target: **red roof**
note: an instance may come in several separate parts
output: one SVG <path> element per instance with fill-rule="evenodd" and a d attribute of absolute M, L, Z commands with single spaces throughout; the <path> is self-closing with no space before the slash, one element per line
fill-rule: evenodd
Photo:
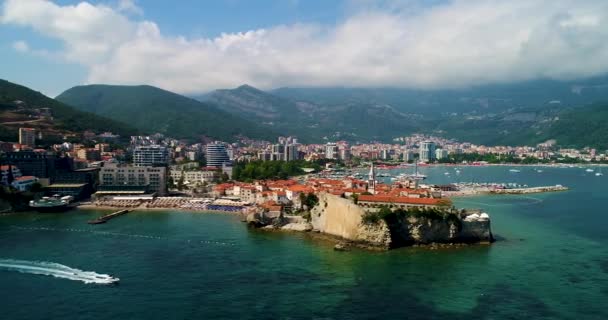
<path fill-rule="evenodd" d="M 313 189 L 307 186 L 301 185 L 295 185 L 287 188 L 289 190 L 293 192 L 313 192 Z"/>
<path fill-rule="evenodd" d="M 428 205 L 438 205 L 441 199 L 429 198 L 421 198 L 399 197 L 379 195 L 360 195 L 357 201 L 372 202 L 397 203 L 413 204 Z"/>
<path fill-rule="evenodd" d="M 15 181 L 30 180 L 36 179 L 36 177 L 34 176 L 20 176 L 22 177 L 18 177 L 14 179 Z"/>

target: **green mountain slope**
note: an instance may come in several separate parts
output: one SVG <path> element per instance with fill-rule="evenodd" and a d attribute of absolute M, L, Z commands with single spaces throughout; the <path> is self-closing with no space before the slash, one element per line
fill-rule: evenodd
<path fill-rule="evenodd" d="M 91 130 L 98 133 L 109 131 L 125 136 L 137 134 L 137 130 L 124 123 L 117 121 L 88 112 L 81 111 L 61 102 L 48 97 L 40 93 L 23 86 L 4 80 L 0 80 L 0 109 L 4 118 L 0 127 L 2 133 L 2 137 L 9 139 L 16 137 L 17 127 L 22 126 L 42 127 L 46 130 L 58 131 L 81 132 L 87 130 Z M 41 108 L 49 108 L 53 117 L 43 118 L 36 118 L 36 112 Z M 16 100 L 22 102 L 17 110 Z M 21 125 L 16 121 L 11 120 L 25 120 Z"/>
<path fill-rule="evenodd" d="M 560 113 L 552 125 L 547 131 L 545 136 L 556 139 L 559 145 L 570 147 L 582 147 L 587 146 L 601 149 L 602 150 L 608 150 L 608 103 L 598 103 L 583 107 L 564 111 Z"/>
<path fill-rule="evenodd" d="M 269 138 L 273 136 L 271 132 L 255 123 L 216 108 L 208 104 L 151 86 L 124 86 L 102 85 L 87 85 L 74 87 L 60 94 L 56 99 L 74 106 L 82 110 L 88 111 L 114 119 L 127 122 L 139 129 L 148 132 L 159 132 L 175 138 L 196 138 L 205 136 L 230 141 L 237 135 L 242 135 L 254 138 Z"/>

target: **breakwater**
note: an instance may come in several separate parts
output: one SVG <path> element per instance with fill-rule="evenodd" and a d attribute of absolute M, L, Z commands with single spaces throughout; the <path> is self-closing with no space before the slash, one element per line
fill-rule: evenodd
<path fill-rule="evenodd" d="M 537 193 L 552 192 L 567 191 L 568 189 L 567 187 L 560 185 L 553 186 L 548 186 L 532 187 L 522 188 L 500 189 L 496 189 L 488 191 L 488 193 L 493 194 L 526 194 Z"/>

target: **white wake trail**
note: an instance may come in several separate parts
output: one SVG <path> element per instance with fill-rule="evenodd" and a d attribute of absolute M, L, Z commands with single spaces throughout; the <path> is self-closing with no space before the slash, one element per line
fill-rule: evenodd
<path fill-rule="evenodd" d="M 106 274 L 101 274 L 91 271 L 85 271 L 69 267 L 61 264 L 50 262 L 31 261 L 8 259 L 0 259 L 0 270 L 17 271 L 17 272 L 50 276 L 77 281 L 81 281 L 85 283 L 104 284 L 112 284 L 118 282 L 119 279 Z"/>

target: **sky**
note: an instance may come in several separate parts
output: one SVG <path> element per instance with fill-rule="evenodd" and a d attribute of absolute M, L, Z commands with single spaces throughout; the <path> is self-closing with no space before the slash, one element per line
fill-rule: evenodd
<path fill-rule="evenodd" d="M 436 89 L 540 79 L 574 79 L 606 74 L 608 70 L 608 0 L 334 0 L 217 0 L 213 1 L 115 0 L 70 1 L 66 0 L 0 0 L 0 78 L 25 85 L 52 97 L 75 85 L 100 83 L 137 85 L 147 84 L 184 94 L 196 94 L 222 88 L 232 88 L 246 83 L 262 89 L 285 87 L 391 87 Z"/>

